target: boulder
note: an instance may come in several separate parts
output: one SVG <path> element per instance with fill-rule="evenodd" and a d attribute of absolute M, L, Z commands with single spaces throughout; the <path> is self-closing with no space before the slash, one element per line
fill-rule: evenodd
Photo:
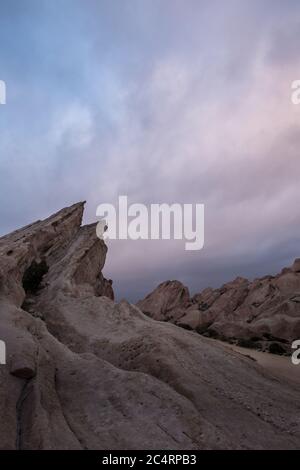
<path fill-rule="evenodd" d="M 185 310 L 191 303 L 189 292 L 188 288 L 178 281 L 167 281 L 162 283 L 150 294 L 143 300 L 138 302 L 137 305 L 145 314 L 156 320 L 163 321 L 174 321 L 179 319 L 184 314 Z"/>

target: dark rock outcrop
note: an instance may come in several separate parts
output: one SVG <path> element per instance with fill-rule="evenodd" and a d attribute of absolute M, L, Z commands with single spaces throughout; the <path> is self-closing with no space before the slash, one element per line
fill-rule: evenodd
<path fill-rule="evenodd" d="M 81 226 L 83 203 L 65 209 L 44 221 L 37 222 L 0 239 L 0 339 L 7 343 L 7 365 L 0 365 L 0 449 L 196 449 L 297 448 L 300 444 L 300 430 L 297 418 L 300 405 L 299 390 L 286 381 L 276 379 L 253 361 L 212 340 L 178 328 L 170 323 L 157 322 L 143 314 L 140 309 L 124 301 L 118 304 L 111 300 L 113 294 L 110 282 L 105 280 L 102 274 L 107 249 L 103 241 L 97 239 L 94 225 Z M 187 308 L 188 295 L 186 289 L 180 289 L 174 305 L 169 299 L 166 307 Z M 241 292 L 233 302 L 240 303 Z M 196 309 L 202 301 L 192 304 Z"/>

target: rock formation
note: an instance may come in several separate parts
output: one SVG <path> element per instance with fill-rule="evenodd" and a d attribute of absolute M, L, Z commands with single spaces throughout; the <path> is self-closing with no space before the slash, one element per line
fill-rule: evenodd
<path fill-rule="evenodd" d="M 278 354 L 290 354 L 292 341 L 300 338 L 300 261 L 298 258 L 291 268 L 286 268 L 276 276 L 266 276 L 251 282 L 246 279 L 239 277 L 233 281 L 224 285 L 219 289 L 208 288 L 190 298 L 186 287 L 177 281 L 169 281 L 162 284 L 137 305 L 144 313 L 157 320 L 164 321 L 170 321 L 185 328 L 197 331 L 198 333 L 240 345 Z"/>
<path fill-rule="evenodd" d="M 142 313 L 140 309 L 126 302 L 114 303 L 111 282 L 105 280 L 102 274 L 107 249 L 103 241 L 97 239 L 95 225 L 81 226 L 83 203 L 65 209 L 44 221 L 37 222 L 0 239 L 0 339 L 7 343 L 7 365 L 0 365 L 0 449 L 240 449 L 297 448 L 300 444 L 299 410 L 300 406 L 299 390 L 293 385 L 272 376 L 253 361 L 210 339 L 168 323 L 157 322 Z M 180 288 L 172 301 L 172 294 L 165 306 L 164 299 L 159 302 L 160 312 L 169 314 L 169 307 L 189 311 L 187 290 Z M 264 297 L 264 282 L 258 294 L 252 302 L 260 303 Z M 191 305 L 196 310 L 203 300 L 202 296 Z M 298 274 L 290 270 L 287 275 L 296 279 Z M 204 297 L 210 303 L 211 295 Z M 174 284 L 167 288 L 172 291 Z"/>
<path fill-rule="evenodd" d="M 161 284 L 150 294 L 142 301 L 138 302 L 137 305 L 145 314 L 156 320 L 163 321 L 172 321 L 174 324 L 179 319 L 184 316 L 187 309 L 191 303 L 190 296 L 188 288 L 178 281 L 166 281 Z"/>

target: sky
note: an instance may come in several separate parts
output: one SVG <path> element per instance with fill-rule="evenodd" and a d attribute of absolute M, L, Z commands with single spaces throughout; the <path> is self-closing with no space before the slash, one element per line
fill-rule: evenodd
<path fill-rule="evenodd" d="M 96 221 L 96 207 L 102 203 L 117 203 L 119 195 L 127 195 L 130 203 L 203 203 L 205 207 L 205 245 L 202 251 L 185 251 L 183 241 L 110 241 L 104 275 L 113 279 L 116 296 L 134 301 L 142 298 L 164 280 L 179 279 L 195 293 L 208 286 L 217 287 L 239 275 L 251 278 L 276 273 L 300 256 L 300 107 L 291 102 L 291 83 L 300 79 L 300 2 L 296 0 L 120 0 L 0 0 L 0 79 L 6 82 L 8 103 L 0 106 L 0 235 L 48 215 L 78 201 L 87 200 L 84 223 Z"/>

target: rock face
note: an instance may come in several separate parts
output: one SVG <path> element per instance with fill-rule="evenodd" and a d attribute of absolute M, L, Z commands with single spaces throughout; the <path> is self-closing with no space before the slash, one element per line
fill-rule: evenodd
<path fill-rule="evenodd" d="M 176 280 L 171 282 L 177 288 L 170 292 L 167 283 L 162 284 L 143 300 L 138 303 L 139 308 L 146 314 L 158 320 L 165 321 L 170 321 L 185 328 L 194 330 L 201 334 L 244 346 L 250 347 L 278 354 L 290 354 L 292 341 L 300 338 L 300 260 L 296 260 L 292 267 L 283 269 L 281 273 L 274 277 L 268 276 L 251 282 L 243 278 L 238 278 L 218 289 L 208 288 L 191 298 L 185 295 L 182 301 L 178 300 L 180 291 L 187 292 L 186 288 Z M 162 304 L 164 292 L 168 307 L 164 309 L 156 308 Z"/>
<path fill-rule="evenodd" d="M 189 291 L 187 287 L 186 287 L 178 281 L 166 281 L 158 286 L 157 288 L 142 301 L 138 302 L 137 305 L 145 314 L 156 320 L 165 321 L 170 321 L 175 322 L 184 315 L 186 310 L 189 306 L 191 304 Z"/>
<path fill-rule="evenodd" d="M 44 221 L 35 223 L 0 239 L 0 339 L 7 343 L 7 365 L 0 365 L 0 449 L 196 449 L 297 448 L 300 444 L 299 412 L 300 406 L 299 390 L 287 382 L 275 379 L 253 361 L 212 340 L 179 328 L 172 324 L 158 322 L 143 314 L 140 309 L 126 302 L 114 303 L 111 282 L 105 280 L 102 274 L 107 249 L 103 241 L 97 239 L 94 225 L 81 226 L 83 207 L 81 203 L 65 209 Z M 167 291 L 179 294 L 159 304 L 162 313 L 167 312 L 172 304 L 176 309 L 189 308 L 187 290 L 173 283 L 167 286 Z"/>

